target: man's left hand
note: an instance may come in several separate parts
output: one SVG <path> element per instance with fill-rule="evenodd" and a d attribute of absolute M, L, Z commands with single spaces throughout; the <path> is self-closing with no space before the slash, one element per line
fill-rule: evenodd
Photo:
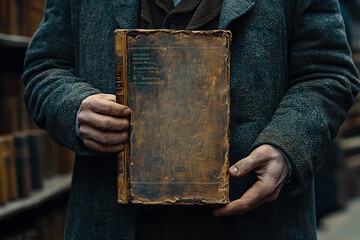
<path fill-rule="evenodd" d="M 243 214 L 251 210 L 264 203 L 276 200 L 285 181 L 288 171 L 288 165 L 281 152 L 276 148 L 270 145 L 262 145 L 254 150 L 249 156 L 239 161 L 229 169 L 230 176 L 238 178 L 242 177 L 251 172 L 256 174 L 258 181 L 248 190 L 245 193 L 241 198 L 231 202 L 226 206 L 214 211 L 214 216 L 225 216 Z"/>

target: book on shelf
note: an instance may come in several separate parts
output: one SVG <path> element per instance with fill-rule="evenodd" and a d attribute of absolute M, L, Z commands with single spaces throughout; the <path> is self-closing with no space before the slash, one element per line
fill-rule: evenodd
<path fill-rule="evenodd" d="M 19 113 L 18 111 L 19 97 L 13 96 L 9 97 L 1 97 L 0 100 L 0 113 L 1 111 L 0 120 L 0 134 L 10 134 L 14 132 L 20 131 L 20 118 L 18 114 Z"/>
<path fill-rule="evenodd" d="M 19 96 L 23 95 L 24 89 L 24 85 L 21 80 L 21 72 L 2 72 L 0 75 L 0 96 L 3 97 L 8 97 Z"/>
<path fill-rule="evenodd" d="M 8 192 L 9 194 L 8 187 L 9 186 L 8 184 L 6 164 L 6 159 L 1 156 L 3 156 L 2 152 L 3 150 L 0 146 L 0 205 L 5 203 L 8 201 L 9 197 Z"/>
<path fill-rule="evenodd" d="M 6 21 L 8 12 L 7 9 L 7 0 L 0 0 L 0 32 L 6 32 Z"/>
<path fill-rule="evenodd" d="M 18 186 L 17 182 L 16 169 L 14 147 L 14 143 L 13 136 L 11 135 L 1 135 L 0 138 L 0 160 L 4 161 L 5 165 L 6 173 L 5 175 L 7 180 L 6 181 L 8 185 L 7 187 L 9 200 L 16 199 L 18 196 Z"/>
<path fill-rule="evenodd" d="M 44 13 L 45 5 L 46 0 L 0 0 L 0 31 L 7 34 L 32 36 L 36 30 L 43 17 Z"/>
<path fill-rule="evenodd" d="M 116 95 L 118 103 L 127 105 L 132 110 L 130 118 L 130 141 L 119 155 L 118 166 L 118 202 L 140 204 L 225 204 L 229 202 L 228 150 L 229 146 L 229 118 L 230 52 L 231 32 L 222 30 L 210 31 L 135 30 L 115 30 Z"/>
<path fill-rule="evenodd" d="M 29 148 L 28 137 L 26 132 L 15 132 L 14 134 L 13 132 L 14 139 L 15 159 L 16 165 L 17 179 L 18 185 L 19 197 L 26 197 L 30 196 L 32 188 L 31 177 L 30 156 L 29 152 Z"/>
<path fill-rule="evenodd" d="M 42 169 L 41 162 L 42 164 L 42 155 L 43 151 L 42 148 L 46 146 L 42 145 L 43 131 L 39 129 L 35 129 L 33 130 L 28 130 L 26 131 L 29 148 L 29 159 L 31 174 L 31 180 L 32 188 L 33 190 L 42 188 L 43 184 Z"/>

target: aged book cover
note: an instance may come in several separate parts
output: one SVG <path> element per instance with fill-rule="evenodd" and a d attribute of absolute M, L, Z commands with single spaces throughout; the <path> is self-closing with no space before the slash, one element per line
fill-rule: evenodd
<path fill-rule="evenodd" d="M 115 30 L 116 86 L 117 102 L 129 106 L 132 111 L 130 119 L 131 127 L 129 143 L 119 155 L 118 170 L 118 203 L 153 204 L 225 204 L 229 202 L 228 189 L 229 110 L 230 60 L 230 52 L 231 32 L 219 30 L 213 31 L 134 30 Z"/>

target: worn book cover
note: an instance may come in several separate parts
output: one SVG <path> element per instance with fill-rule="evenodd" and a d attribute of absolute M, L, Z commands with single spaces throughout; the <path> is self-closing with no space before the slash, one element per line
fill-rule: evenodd
<path fill-rule="evenodd" d="M 118 203 L 155 204 L 225 204 L 229 202 L 228 189 L 229 109 L 230 50 L 231 35 L 230 31 L 183 31 L 161 30 L 115 30 L 116 86 L 117 103 L 128 105 L 132 111 L 130 119 L 131 126 L 129 143 L 119 155 L 118 186 Z"/>

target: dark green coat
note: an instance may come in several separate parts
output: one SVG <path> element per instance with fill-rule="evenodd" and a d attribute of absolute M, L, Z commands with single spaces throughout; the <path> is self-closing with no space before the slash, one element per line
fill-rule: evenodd
<path fill-rule="evenodd" d="M 288 158 L 294 170 L 295 179 L 284 187 L 278 200 L 261 206 L 247 214 L 235 217 L 213 220 L 205 207 L 201 213 L 188 214 L 186 209 L 171 209 L 173 218 L 168 220 L 180 225 L 178 235 L 190 233 L 192 228 L 199 230 L 188 235 L 201 240 L 201 231 L 211 231 L 200 224 L 205 218 L 228 230 L 229 236 L 222 239 L 316 239 L 313 191 L 313 174 L 321 165 L 324 152 L 338 129 L 359 90 L 359 84 L 345 35 L 337 0 L 224 0 L 218 28 L 231 30 L 233 34 L 231 70 L 231 107 L 230 162 L 234 163 L 247 155 L 256 147 L 265 143 L 271 144 L 281 149 Z M 101 154 L 93 152 L 86 148 L 75 134 L 76 113 L 82 100 L 93 93 L 114 93 L 114 52 L 113 31 L 117 28 L 137 28 L 139 8 L 137 0 L 87 0 L 48 0 L 45 16 L 28 49 L 23 79 L 26 86 L 25 98 L 29 111 L 37 123 L 48 131 L 56 141 L 76 151 L 77 157 L 67 217 L 66 239 L 132 239 L 135 233 L 138 206 L 121 206 L 116 203 L 116 161 L 113 154 Z M 237 180 L 232 180 L 230 188 L 231 199 L 239 198 L 256 180 L 253 174 Z M 186 221 L 176 221 L 188 217 Z"/>

